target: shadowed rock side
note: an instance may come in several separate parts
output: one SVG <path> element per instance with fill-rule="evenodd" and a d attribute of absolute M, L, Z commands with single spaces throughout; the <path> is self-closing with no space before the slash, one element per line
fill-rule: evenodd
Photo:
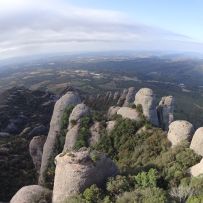
<path fill-rule="evenodd" d="M 162 97 L 161 101 L 160 102 L 158 108 L 157 106 L 157 111 L 159 123 L 159 127 L 160 127 L 164 130 L 168 130 L 168 128 L 171 122 L 173 122 L 174 118 L 173 116 L 174 108 L 174 100 L 173 96 L 165 96 L 167 97 Z"/>
<path fill-rule="evenodd" d="M 47 170 L 50 162 L 53 162 L 55 156 L 59 153 L 60 153 L 57 149 L 57 144 L 60 134 L 62 119 L 65 109 L 70 105 L 76 105 L 80 103 L 81 102 L 78 93 L 74 92 L 68 92 L 58 100 L 55 105 L 52 117 L 50 124 L 50 129 L 43 150 L 42 161 L 40 170 L 39 183 L 41 185 L 45 185 L 46 181 Z"/>
<path fill-rule="evenodd" d="M 111 106 L 108 111 L 107 114 L 107 118 L 110 119 L 117 114 L 118 110 L 122 107 L 115 106 Z"/>
<path fill-rule="evenodd" d="M 136 93 L 135 98 L 135 102 L 134 102 L 136 106 L 139 105 L 143 106 L 142 107 L 143 113 L 144 115 L 153 125 L 158 126 L 158 119 L 156 109 L 156 97 L 151 89 L 147 88 L 142 88 Z"/>
<path fill-rule="evenodd" d="M 128 93 L 128 89 L 124 89 L 117 103 L 118 106 L 123 106 L 124 103 L 127 95 Z"/>
<path fill-rule="evenodd" d="M 192 139 L 191 143 L 190 148 L 194 150 L 196 154 L 197 153 L 199 155 L 203 156 L 203 127 L 202 127 L 198 129 L 197 129 Z"/>
<path fill-rule="evenodd" d="M 84 191 L 85 189 L 93 184 L 101 185 L 108 177 L 117 175 L 117 168 L 113 162 L 103 154 L 95 152 L 91 152 L 85 148 L 81 148 L 79 152 L 73 152 L 65 154 L 61 154 L 56 157 L 56 167 L 54 185 L 53 194 L 53 198 L 52 203 L 60 203 L 68 200 L 69 197 L 76 195 Z"/>
<path fill-rule="evenodd" d="M 46 140 L 46 137 L 44 136 L 34 136 L 29 145 L 29 151 L 31 156 L 36 169 L 39 174 L 39 172 L 41 164 L 42 155 L 43 151 L 43 147 Z"/>
<path fill-rule="evenodd" d="M 167 134 L 168 140 L 172 143 L 172 147 L 173 146 L 180 144 L 183 141 L 190 141 L 192 137 L 194 130 L 193 125 L 187 121 L 182 120 L 179 120 L 172 122 L 169 126 L 168 136 Z"/>
<path fill-rule="evenodd" d="M 123 105 L 124 107 L 128 107 L 133 104 L 135 96 L 135 88 L 134 87 L 130 87 L 128 90 L 128 92 L 126 96 L 125 101 Z"/>
<path fill-rule="evenodd" d="M 49 190 L 41 186 L 37 185 L 29 185 L 31 186 L 26 186 L 21 188 L 13 197 L 10 202 L 11 203 L 45 203 L 49 203 L 51 202 L 52 192 Z"/>

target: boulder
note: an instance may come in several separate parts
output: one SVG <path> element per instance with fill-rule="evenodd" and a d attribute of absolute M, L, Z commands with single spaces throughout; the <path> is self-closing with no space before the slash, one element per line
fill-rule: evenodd
<path fill-rule="evenodd" d="M 142 88 L 137 92 L 135 96 L 135 100 L 134 102 L 136 106 L 139 105 L 143 106 L 142 107 L 143 113 L 144 115 L 153 125 L 158 126 L 158 119 L 156 109 L 156 97 L 151 89 L 147 88 Z"/>
<path fill-rule="evenodd" d="M 80 119 L 82 117 L 90 114 L 90 110 L 89 107 L 88 107 L 83 103 L 76 105 L 72 111 L 71 115 L 70 113 L 69 122 L 69 127 L 67 128 L 71 129 L 73 125 L 71 122 L 72 121 L 76 121 L 77 123 Z"/>
<path fill-rule="evenodd" d="M 77 124 L 70 129 L 68 131 L 66 135 L 65 142 L 63 150 L 65 152 L 71 150 L 73 150 L 78 137 L 78 133 L 80 125 L 81 124 Z"/>
<path fill-rule="evenodd" d="M 200 161 L 201 162 L 195 165 L 190 168 L 190 174 L 195 177 L 200 176 L 198 175 L 203 175 L 203 159 Z"/>
<path fill-rule="evenodd" d="M 41 164 L 41 160 L 43 151 L 43 147 L 46 140 L 46 137 L 44 136 L 34 136 L 29 145 L 29 149 L 30 155 L 32 158 L 34 164 L 37 171 L 38 172 L 39 172 Z"/>
<path fill-rule="evenodd" d="M 124 89 L 117 103 L 118 106 L 122 106 L 123 105 L 127 95 L 128 91 L 128 89 Z"/>
<path fill-rule="evenodd" d="M 111 106 L 108 111 L 107 114 L 107 118 L 110 119 L 117 114 L 117 111 L 122 107 L 115 106 Z"/>
<path fill-rule="evenodd" d="M 192 139 L 191 143 L 190 148 L 194 150 L 195 152 L 196 153 L 202 156 L 203 156 L 203 127 L 202 127 L 198 129 L 197 129 Z"/>
<path fill-rule="evenodd" d="M 93 151 L 87 150 L 86 148 L 82 148 L 78 151 L 64 154 L 60 154 L 55 158 L 56 165 L 54 185 L 53 192 L 53 196 L 52 203 L 60 203 L 68 200 L 69 197 L 76 195 L 83 192 L 87 188 L 93 184 L 98 184 L 96 185 L 101 186 L 108 177 L 117 175 L 117 168 L 113 162 L 103 154 Z"/>
<path fill-rule="evenodd" d="M 132 119 L 130 120 L 140 121 L 140 114 L 135 110 L 137 109 L 133 109 L 128 107 L 121 107 L 117 112 L 117 114 L 122 116 L 123 118 Z"/>
<path fill-rule="evenodd" d="M 179 144 L 183 141 L 187 141 L 186 140 L 190 141 L 192 137 L 194 129 L 192 124 L 187 121 L 182 120 L 178 120 L 173 122 L 169 125 L 169 130 L 167 135 L 168 139 L 172 144 L 172 146 L 178 145 Z"/>
<path fill-rule="evenodd" d="M 111 133 L 111 132 L 114 128 L 116 124 L 116 121 L 109 121 L 105 124 L 107 124 L 106 130 L 108 134 Z"/>
<path fill-rule="evenodd" d="M 40 170 L 39 183 L 40 185 L 44 185 L 46 181 L 45 182 L 45 178 L 47 174 L 47 170 L 50 164 L 54 159 L 55 156 L 60 153 L 57 149 L 57 144 L 59 140 L 60 133 L 62 122 L 62 118 L 66 108 L 70 105 L 76 105 L 80 103 L 81 103 L 78 93 L 74 92 L 68 92 L 58 100 L 55 105 L 52 117 L 50 124 L 50 127 L 46 142 L 45 143 L 43 150 L 42 161 Z"/>
<path fill-rule="evenodd" d="M 159 123 L 159 127 L 160 127 L 164 130 L 168 130 L 168 128 L 171 122 L 173 122 L 174 118 L 173 114 L 174 110 L 174 97 L 172 96 L 165 96 L 167 97 L 162 97 L 162 98 L 157 108 L 157 111 Z"/>
<path fill-rule="evenodd" d="M 89 144 L 90 146 L 95 145 L 99 141 L 101 136 L 100 129 L 101 129 L 100 122 L 94 122 L 94 123 L 90 128 L 90 130 L 91 136 L 89 140 Z"/>
<path fill-rule="evenodd" d="M 128 90 L 128 93 L 127 93 L 125 101 L 123 105 L 125 107 L 130 107 L 131 104 L 133 104 L 135 96 L 135 88 L 134 87 L 130 87 Z"/>
<path fill-rule="evenodd" d="M 41 202 L 46 203 L 50 203 L 51 201 L 52 192 L 49 190 L 41 186 L 37 185 L 31 185 L 29 186 L 25 186 L 20 189 L 13 197 L 10 202 L 11 203 L 39 203 Z"/>

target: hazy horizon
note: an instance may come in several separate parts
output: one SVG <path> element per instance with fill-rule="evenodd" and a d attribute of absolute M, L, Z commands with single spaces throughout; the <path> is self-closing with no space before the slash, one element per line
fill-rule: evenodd
<path fill-rule="evenodd" d="M 117 0 L 99 2 L 95 0 L 89 0 L 85 1 L 79 0 L 48 0 L 41 1 L 37 0 L 2 0 L 0 3 L 0 25 L 1 29 L 0 44 L 0 59 L 22 56 L 31 55 L 58 53 L 104 52 L 111 51 L 159 51 L 192 52 L 203 53 L 203 31 L 202 27 L 203 17 L 201 14 L 202 2 L 198 0 L 194 1 L 189 0 L 183 1 L 168 0 L 164 1 L 158 0 L 153 1 L 145 0 L 141 2 L 137 0 L 125 2 Z"/>

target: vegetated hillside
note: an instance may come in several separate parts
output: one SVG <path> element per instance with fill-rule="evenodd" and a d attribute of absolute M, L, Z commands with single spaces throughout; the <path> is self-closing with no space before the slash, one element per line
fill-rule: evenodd
<path fill-rule="evenodd" d="M 34 136 L 41 135 L 47 135 L 50 119 L 52 115 L 53 108 L 55 101 L 55 96 L 49 92 L 37 91 L 32 91 L 27 89 L 23 87 L 16 87 L 6 91 L 0 95 L 0 180 L 1 184 L 0 191 L 0 201 L 6 201 L 10 200 L 11 196 L 20 188 L 26 184 L 32 184 L 37 182 L 37 175 L 31 157 L 29 153 L 29 145 L 30 141 Z"/>
<path fill-rule="evenodd" d="M 69 91 L 60 98 L 55 105 L 51 121 L 50 130 L 48 134 L 43 153 L 41 167 L 39 173 L 39 184 L 43 186 L 27 186 L 25 185 L 37 183 L 29 180 L 33 176 L 32 171 L 27 170 L 26 181 L 23 177 L 25 187 L 20 190 L 14 195 L 15 188 L 9 195 L 13 193 L 11 203 L 16 203 L 20 197 L 23 202 L 26 198 L 30 198 L 35 202 L 35 198 L 46 202 L 52 197 L 52 203 L 71 202 L 88 202 L 92 203 L 101 202 L 108 203 L 112 202 L 121 203 L 127 202 L 138 203 L 150 203 L 185 202 L 189 203 L 202 201 L 203 191 L 202 189 L 203 181 L 202 177 L 193 177 L 190 168 L 199 163 L 202 155 L 198 155 L 196 151 L 191 149 L 190 142 L 194 132 L 192 125 L 190 131 L 185 124 L 180 126 L 180 128 L 169 128 L 174 123 L 170 119 L 173 113 L 174 106 L 173 97 L 162 97 L 163 103 L 159 104 L 159 108 L 156 108 L 156 100 L 154 92 L 150 89 L 144 88 L 137 92 L 134 88 L 130 88 L 126 91 L 123 91 L 120 97 L 109 103 L 104 100 L 110 97 L 106 97 L 101 104 L 101 108 L 95 107 L 90 102 L 88 106 L 82 102 L 79 94 L 73 90 Z M 173 143 L 167 134 L 168 128 L 172 135 L 172 139 L 177 140 L 177 144 L 172 146 Z M 107 111 L 104 103 L 116 105 L 112 107 Z M 7 182 L 3 182 L 4 187 L 1 189 L 12 187 Z M 45 190 L 45 187 L 53 191 L 53 196 Z M 200 167 L 197 173 L 203 173 L 202 168 Z M 196 144 L 201 148 L 201 142 Z M 164 127 L 166 131 L 163 131 L 160 126 Z M 152 113 L 159 112 L 159 120 L 157 114 Z M 163 121 L 166 125 L 160 125 Z M 153 126 L 152 122 L 157 121 Z M 40 156 L 38 153 L 33 156 Z"/>

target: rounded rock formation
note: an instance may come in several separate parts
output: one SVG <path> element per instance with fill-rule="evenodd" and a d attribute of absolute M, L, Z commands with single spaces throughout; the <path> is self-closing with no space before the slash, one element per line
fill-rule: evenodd
<path fill-rule="evenodd" d="M 122 107 L 115 106 L 111 106 L 108 111 L 107 114 L 107 118 L 110 119 L 117 114 L 117 111 Z"/>
<path fill-rule="evenodd" d="M 187 121 L 182 120 L 178 120 L 173 122 L 169 125 L 169 130 L 167 135 L 168 139 L 172 144 L 172 146 L 178 145 L 179 144 L 183 141 L 189 140 L 187 141 L 190 141 L 191 140 L 194 129 L 192 124 Z"/>
<path fill-rule="evenodd" d="M 101 137 L 100 128 L 101 130 L 100 122 L 95 122 L 90 128 L 90 130 L 91 136 L 89 140 L 89 144 L 90 146 L 94 145 L 99 142 L 99 141 Z"/>
<path fill-rule="evenodd" d="M 107 124 L 106 130 L 108 134 L 111 133 L 111 132 L 114 128 L 116 124 L 116 121 L 109 121 L 105 124 Z"/>
<path fill-rule="evenodd" d="M 127 95 L 128 91 L 128 89 L 124 89 L 117 103 L 118 106 L 122 106 L 123 105 Z"/>
<path fill-rule="evenodd" d="M 46 140 L 46 137 L 44 136 L 34 136 L 29 145 L 29 149 L 30 155 L 32 158 L 34 164 L 37 171 L 38 172 L 39 172 L 41 164 L 42 155 L 43 151 L 43 147 Z"/>
<path fill-rule="evenodd" d="M 164 130 L 168 130 L 168 128 L 171 122 L 173 122 L 174 118 L 173 114 L 174 110 L 174 100 L 173 96 L 165 96 L 167 97 L 162 97 L 161 101 L 160 102 L 158 108 L 157 106 L 157 111 L 159 123 L 159 126 Z"/>
<path fill-rule="evenodd" d="M 199 155 L 203 156 L 203 127 L 202 127 L 198 129 L 197 129 L 192 139 L 191 143 L 190 148 L 194 150 L 196 154 L 197 153 Z"/>
<path fill-rule="evenodd" d="M 135 96 L 135 88 L 134 87 L 130 87 L 128 90 L 128 93 L 127 93 L 125 101 L 123 105 L 124 107 L 128 107 L 132 104 L 133 104 Z"/>
<path fill-rule="evenodd" d="M 76 195 L 82 192 L 87 188 L 93 184 L 102 185 L 107 177 L 113 176 L 117 174 L 117 168 L 113 162 L 103 154 L 96 152 L 91 152 L 85 148 L 81 148 L 79 151 L 65 154 L 60 154 L 55 158 L 56 164 L 55 176 L 53 194 L 53 198 L 52 203 L 60 203 L 66 200 L 67 201 L 69 197 Z"/>
<path fill-rule="evenodd" d="M 146 118 L 154 125 L 158 126 L 158 119 L 156 109 L 156 97 L 151 89 L 147 88 L 142 88 L 136 93 L 135 98 L 135 102 L 134 102 L 136 106 L 139 105 L 143 106 L 142 107 L 143 113 Z"/>
<path fill-rule="evenodd" d="M 83 103 L 76 105 L 72 111 L 71 115 L 70 113 L 69 122 L 69 127 L 68 127 L 69 129 L 73 127 L 72 122 L 73 121 L 74 121 L 78 122 L 80 119 L 82 117 L 90 114 L 90 110 L 89 107 L 88 107 Z"/>
<path fill-rule="evenodd" d="M 117 112 L 117 114 L 122 116 L 123 118 L 132 119 L 130 120 L 140 121 L 140 114 L 135 110 L 137 109 L 133 109 L 128 107 L 121 107 Z"/>
<path fill-rule="evenodd" d="M 37 185 L 31 185 L 29 186 L 25 186 L 20 189 L 13 197 L 10 202 L 11 203 L 37 203 L 41 202 L 46 203 L 50 203 L 51 201 L 52 192 L 49 190 L 41 186 Z"/>
<path fill-rule="evenodd" d="M 68 92 L 57 101 L 54 107 L 52 118 L 50 123 L 50 127 L 46 142 L 45 143 L 43 150 L 42 160 L 41 164 L 39 180 L 39 184 L 41 185 L 45 185 L 46 181 L 45 182 L 45 178 L 47 174 L 47 170 L 49 167 L 50 162 L 52 162 L 55 156 L 60 153 L 56 148 L 57 143 L 59 139 L 61 128 L 63 115 L 66 109 L 69 105 L 76 105 L 80 103 L 81 103 L 78 93 L 74 92 L 70 91 L 72 92 Z"/>
<path fill-rule="evenodd" d="M 200 176 L 198 175 L 203 175 L 203 159 L 200 161 L 201 162 L 195 165 L 190 168 L 190 174 L 195 177 Z"/>

